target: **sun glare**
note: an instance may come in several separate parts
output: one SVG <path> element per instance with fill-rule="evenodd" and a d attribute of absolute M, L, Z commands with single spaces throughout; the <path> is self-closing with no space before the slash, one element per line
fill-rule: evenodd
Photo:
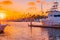
<path fill-rule="evenodd" d="M 0 19 L 4 19 L 6 17 L 5 13 L 0 13 Z"/>

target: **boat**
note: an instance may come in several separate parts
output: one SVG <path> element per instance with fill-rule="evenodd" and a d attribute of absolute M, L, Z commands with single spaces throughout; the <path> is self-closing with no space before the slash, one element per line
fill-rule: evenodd
<path fill-rule="evenodd" d="M 31 23 L 29 26 L 33 27 L 37 27 L 50 28 L 56 28 L 56 27 L 60 28 L 60 11 L 58 11 L 58 2 L 54 2 L 52 7 L 49 11 L 45 12 L 48 13 L 48 18 L 43 19 L 45 18 L 41 19 L 40 18 L 40 23 L 42 23 L 42 25 L 35 25 Z"/>
<path fill-rule="evenodd" d="M 0 24 L 0 34 L 4 33 L 4 28 L 9 24 Z"/>
<path fill-rule="evenodd" d="M 39 20 L 41 21 L 45 24 L 42 25 L 50 25 L 48 26 L 55 25 L 60 25 L 60 11 L 58 11 L 58 2 L 54 2 L 54 4 L 51 9 L 50 11 L 47 11 L 48 15 L 48 18 Z"/>

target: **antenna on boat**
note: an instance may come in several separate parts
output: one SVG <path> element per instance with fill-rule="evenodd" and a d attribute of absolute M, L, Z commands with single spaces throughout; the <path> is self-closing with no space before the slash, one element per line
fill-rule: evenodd
<path fill-rule="evenodd" d="M 58 9 L 58 2 L 55 1 L 53 4 L 52 8 L 50 9 L 53 11 L 57 11 Z"/>

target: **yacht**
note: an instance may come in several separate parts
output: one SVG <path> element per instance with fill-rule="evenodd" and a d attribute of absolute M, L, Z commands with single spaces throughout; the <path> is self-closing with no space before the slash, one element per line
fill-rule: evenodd
<path fill-rule="evenodd" d="M 54 4 L 51 9 L 50 11 L 47 11 L 48 15 L 48 18 L 44 19 L 41 19 L 40 22 L 42 21 L 42 24 L 45 25 L 50 25 L 48 26 L 56 25 L 60 25 L 60 11 L 58 11 L 58 2 L 54 2 Z"/>
<path fill-rule="evenodd" d="M 52 7 L 49 11 L 45 12 L 48 13 L 48 18 L 46 18 L 40 19 L 40 23 L 39 21 L 40 25 L 36 25 L 31 22 L 30 21 L 30 25 L 28 26 L 33 27 L 40 27 L 49 28 L 53 27 L 51 28 L 59 28 L 60 26 L 60 11 L 58 11 L 58 2 L 54 2 Z"/>

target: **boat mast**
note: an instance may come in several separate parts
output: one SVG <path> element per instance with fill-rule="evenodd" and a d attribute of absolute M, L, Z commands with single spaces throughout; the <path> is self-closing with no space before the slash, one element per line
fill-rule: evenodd
<path fill-rule="evenodd" d="M 43 7 L 42 0 L 36 0 L 36 1 L 40 6 L 40 8 L 43 15 Z"/>
<path fill-rule="evenodd" d="M 41 2 L 41 11 L 43 15 L 43 9 L 42 0 Z"/>

